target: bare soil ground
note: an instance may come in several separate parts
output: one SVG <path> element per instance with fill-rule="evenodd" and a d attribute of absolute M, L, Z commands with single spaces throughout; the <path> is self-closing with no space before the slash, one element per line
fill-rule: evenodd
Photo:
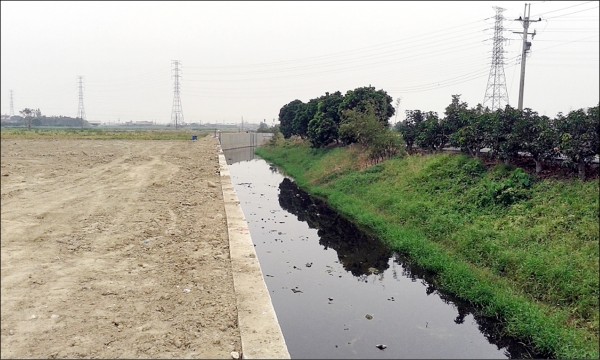
<path fill-rule="evenodd" d="M 216 141 L 209 136 L 196 141 L 106 140 L 1 140 L 1 358 L 231 358 L 231 351 L 241 351 L 241 346 L 231 268 L 225 213 L 220 183 Z"/>

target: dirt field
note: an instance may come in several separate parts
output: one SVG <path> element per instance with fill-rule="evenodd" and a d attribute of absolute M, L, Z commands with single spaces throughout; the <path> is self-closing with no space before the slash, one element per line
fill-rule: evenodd
<path fill-rule="evenodd" d="M 220 184 L 216 141 L 209 136 L 198 141 L 100 140 L 1 140 L 1 358 L 231 358 L 231 351 L 240 352 L 240 339 L 227 236 L 227 228 Z"/>

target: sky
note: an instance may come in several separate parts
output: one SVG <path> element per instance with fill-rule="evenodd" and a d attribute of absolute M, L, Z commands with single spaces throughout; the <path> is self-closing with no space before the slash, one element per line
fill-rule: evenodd
<path fill-rule="evenodd" d="M 504 74 L 510 105 L 516 108 L 518 103 L 522 39 L 523 23 L 514 20 L 523 15 L 525 2 L 509 1 L 172 1 L 0 1 L 1 24 L 1 114 L 10 114 L 11 90 L 15 116 L 24 108 L 39 108 L 44 115 L 77 117 L 79 107 L 79 75 L 83 84 L 83 104 L 87 120 L 108 123 L 132 121 L 151 121 L 161 124 L 170 124 L 175 94 L 172 60 L 181 61 L 179 76 L 181 108 L 185 122 L 230 124 L 243 122 L 275 124 L 282 106 L 296 99 L 307 102 L 328 92 L 346 92 L 366 85 L 389 93 L 398 112 L 389 121 L 394 123 L 404 119 L 406 110 L 435 111 L 441 116 L 455 94 L 472 107 L 484 101 L 491 66 L 495 7 L 504 8 Z M 536 31 L 526 62 L 524 93 L 524 107 L 550 117 L 599 104 L 599 1 L 531 1 L 531 19 L 542 20 L 531 24 L 528 32 Z"/>

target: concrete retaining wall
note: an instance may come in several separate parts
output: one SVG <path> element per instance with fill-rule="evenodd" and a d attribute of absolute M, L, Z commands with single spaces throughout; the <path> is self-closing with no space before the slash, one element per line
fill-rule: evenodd
<path fill-rule="evenodd" d="M 226 213 L 232 269 L 238 314 L 238 325 L 240 332 L 242 347 L 242 359 L 290 359 L 290 355 L 277 319 L 254 246 L 243 211 L 232 183 L 227 163 L 223 152 L 219 148 L 219 160 L 222 190 Z"/>
<path fill-rule="evenodd" d="M 242 132 L 238 133 L 219 133 L 218 136 L 222 151 L 223 150 L 228 150 L 241 148 L 248 147 L 254 147 L 262 145 L 269 141 L 273 135 L 272 133 L 265 133 Z"/>

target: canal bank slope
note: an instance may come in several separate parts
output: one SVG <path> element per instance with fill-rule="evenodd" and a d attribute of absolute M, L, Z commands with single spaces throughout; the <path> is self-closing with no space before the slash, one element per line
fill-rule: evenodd
<path fill-rule="evenodd" d="M 486 315 L 502 318 L 506 325 L 504 331 L 534 345 L 540 352 L 559 357 L 598 358 L 598 181 L 589 182 L 548 180 L 537 181 L 522 171 L 501 166 L 488 169 L 479 161 L 458 155 L 415 156 L 391 160 L 373 167 L 361 166 L 361 151 L 357 148 L 340 148 L 327 151 L 310 149 L 306 144 L 288 143 L 281 146 L 259 148 L 258 154 L 281 167 L 306 190 L 327 200 L 329 204 L 354 222 L 369 230 L 397 251 L 407 254 L 419 265 L 434 273 L 440 286 L 458 296 L 479 306 Z"/>

